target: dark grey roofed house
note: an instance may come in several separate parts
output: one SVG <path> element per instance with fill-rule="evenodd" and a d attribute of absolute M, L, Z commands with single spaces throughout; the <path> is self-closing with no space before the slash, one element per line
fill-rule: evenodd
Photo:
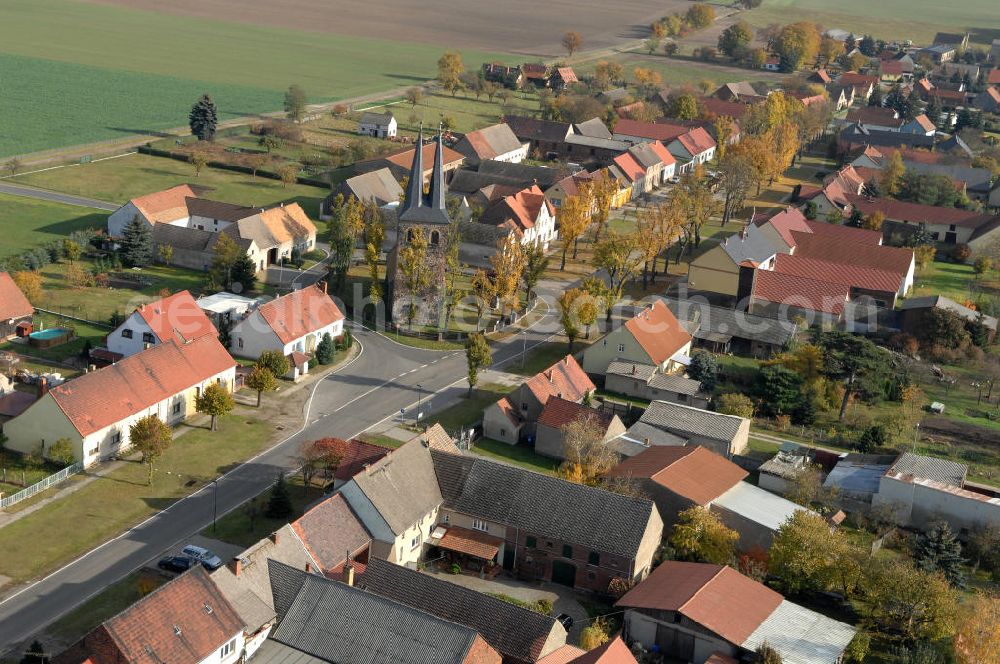
<path fill-rule="evenodd" d="M 639 422 L 687 439 L 689 444 L 701 445 L 727 458 L 742 453 L 748 443 L 750 420 L 741 417 L 733 416 L 663 401 L 652 401 L 640 418 Z"/>
<path fill-rule="evenodd" d="M 991 184 L 991 172 L 987 169 L 968 166 L 948 164 L 930 164 L 903 159 L 905 168 L 909 172 L 943 175 L 966 184 L 967 190 L 970 196 L 984 198 L 989 195 Z"/>
<path fill-rule="evenodd" d="M 555 538 L 633 559 L 641 545 L 655 507 L 650 501 L 625 496 L 555 478 L 505 464 L 475 457 L 432 451 L 434 465 L 447 506 L 458 512 Z"/>
<path fill-rule="evenodd" d="M 970 158 L 974 157 L 974 153 L 964 140 L 956 134 L 953 134 L 950 138 L 944 141 L 937 146 L 938 150 L 943 152 L 958 151 L 964 156 Z"/>
<path fill-rule="evenodd" d="M 272 560 L 268 562 L 280 621 L 269 637 L 273 641 L 324 661 L 339 664 L 461 664 L 470 659 L 479 637 L 475 630 L 449 622 L 367 591 L 310 574 Z M 499 661 L 499 656 L 484 661 Z M 282 656 L 290 656 L 283 649 Z"/>
<path fill-rule="evenodd" d="M 492 160 L 487 160 L 480 163 L 478 173 L 483 175 L 506 178 L 510 180 L 525 181 L 536 184 L 544 191 L 560 180 L 572 174 L 571 170 L 566 167 L 551 167 L 530 165 L 521 163 L 509 163 Z"/>
<path fill-rule="evenodd" d="M 518 139 L 531 143 L 532 149 L 538 149 L 543 152 L 558 150 L 561 145 L 568 135 L 575 133 L 571 124 L 563 122 L 552 121 L 522 116 L 509 116 L 504 119 Z"/>
<path fill-rule="evenodd" d="M 531 664 L 566 644 L 567 631 L 553 617 L 529 610 L 437 577 L 374 558 L 368 563 L 357 585 L 373 593 L 449 621 L 474 629 L 510 664 Z"/>
<path fill-rule="evenodd" d="M 933 148 L 935 140 L 933 136 L 870 129 L 853 123 L 844 128 L 840 133 L 838 138 L 841 150 L 848 151 L 854 147 L 869 145 L 876 147 L 919 147 Z"/>
<path fill-rule="evenodd" d="M 746 230 L 727 237 L 720 245 L 736 265 L 746 260 L 762 263 L 775 255 L 775 248 L 768 239 L 753 226 Z"/>
<path fill-rule="evenodd" d="M 484 160 L 494 159 L 504 161 L 520 162 L 526 155 L 526 150 L 523 143 L 518 139 L 507 124 L 500 123 L 469 132 L 462 137 L 453 148 L 466 157 L 466 163 L 471 166 L 475 166 Z"/>
<path fill-rule="evenodd" d="M 971 322 L 981 322 L 987 327 L 993 330 L 997 330 L 998 322 L 997 318 L 984 315 L 944 296 L 938 295 L 910 298 L 905 300 L 900 307 L 903 311 L 918 309 L 936 308 L 950 311 Z"/>
<path fill-rule="evenodd" d="M 512 187 L 518 190 L 532 186 L 533 180 L 522 177 L 510 177 L 503 175 L 466 170 L 458 170 L 449 185 L 449 192 L 456 195 L 470 196 L 491 185 L 502 185 Z"/>
<path fill-rule="evenodd" d="M 721 352 L 729 352 L 732 340 L 740 341 L 738 351 L 747 351 L 756 356 L 766 356 L 787 346 L 796 336 L 798 329 L 793 322 L 760 316 L 725 307 L 714 306 L 704 302 L 681 300 L 670 298 L 664 300 L 668 307 L 679 320 L 696 323 L 696 330 L 691 333 L 694 339 Z"/>

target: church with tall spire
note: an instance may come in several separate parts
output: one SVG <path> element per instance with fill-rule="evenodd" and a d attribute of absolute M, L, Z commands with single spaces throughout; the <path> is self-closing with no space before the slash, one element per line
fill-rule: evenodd
<path fill-rule="evenodd" d="M 446 258 L 451 222 L 446 206 L 447 190 L 444 177 L 442 136 L 440 129 L 435 140 L 432 175 L 426 192 L 424 185 L 424 153 L 423 131 L 421 127 L 415 149 L 404 200 L 398 209 L 396 229 L 396 242 L 388 257 L 386 299 L 393 321 L 401 325 L 407 321 L 407 311 L 412 302 L 417 301 L 417 312 L 413 324 L 438 325 L 443 319 L 444 307 Z M 424 264 L 429 271 L 428 285 L 417 293 L 411 293 L 400 267 L 399 252 L 414 240 L 419 234 L 426 243 L 426 257 Z"/>

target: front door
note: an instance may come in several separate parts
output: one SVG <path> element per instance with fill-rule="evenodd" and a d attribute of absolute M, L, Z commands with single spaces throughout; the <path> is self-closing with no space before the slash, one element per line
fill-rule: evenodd
<path fill-rule="evenodd" d="M 503 568 L 508 571 L 512 571 L 514 563 L 514 554 L 515 550 L 513 546 L 506 546 L 504 551 L 502 563 Z"/>
<path fill-rule="evenodd" d="M 683 661 L 689 661 L 693 658 L 694 652 L 694 635 L 672 628 L 671 626 L 657 623 L 656 643 L 662 652 L 670 657 L 679 659 Z"/>
<path fill-rule="evenodd" d="M 571 587 L 575 586 L 576 567 L 569 563 L 555 559 L 552 563 L 552 573 L 551 578 L 552 582 L 557 583 Z"/>

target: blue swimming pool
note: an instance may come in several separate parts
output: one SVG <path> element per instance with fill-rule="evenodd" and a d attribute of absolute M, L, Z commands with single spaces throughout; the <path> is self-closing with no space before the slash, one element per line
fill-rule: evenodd
<path fill-rule="evenodd" d="M 45 340 L 50 340 L 59 338 L 67 335 L 71 331 L 65 328 L 61 328 L 57 327 L 30 333 L 29 337 L 32 339 Z"/>

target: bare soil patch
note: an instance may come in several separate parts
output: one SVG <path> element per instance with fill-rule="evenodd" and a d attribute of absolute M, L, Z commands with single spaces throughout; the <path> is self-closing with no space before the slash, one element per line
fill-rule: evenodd
<path fill-rule="evenodd" d="M 645 38 L 651 21 L 671 13 L 686 10 L 690 3 L 685 0 L 619 0 L 612 3 L 605 0 L 556 0 L 540 3 L 535 0 L 506 0 L 502 3 L 492 3 L 481 0 L 427 0 L 417 3 L 407 0 L 339 0 L 335 2 L 317 2 L 313 0 L 173 0 L 167 4 L 160 0 L 89 0 L 97 3 L 150 11 L 266 26 L 441 45 L 442 49 L 457 47 L 522 54 L 554 56 L 563 52 L 559 41 L 568 29 L 582 33 L 585 49 L 604 48 L 629 40 Z"/>

